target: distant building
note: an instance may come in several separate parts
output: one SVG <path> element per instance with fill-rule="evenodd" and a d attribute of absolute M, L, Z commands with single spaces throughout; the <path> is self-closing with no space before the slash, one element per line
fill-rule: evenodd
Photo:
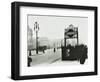
<path fill-rule="evenodd" d="M 27 40 L 28 50 L 32 49 L 33 47 L 33 40 L 32 35 L 33 37 L 33 32 L 31 28 L 30 29 L 28 25 L 27 32 Z"/>

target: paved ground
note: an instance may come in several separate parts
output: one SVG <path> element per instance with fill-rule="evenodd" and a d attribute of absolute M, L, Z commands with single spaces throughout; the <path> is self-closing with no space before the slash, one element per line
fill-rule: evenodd
<path fill-rule="evenodd" d="M 31 66 L 34 66 L 47 65 L 45 66 L 50 65 L 79 65 L 79 62 L 77 61 L 62 61 L 61 58 L 61 49 L 56 50 L 56 52 L 53 51 L 53 49 L 47 49 L 49 50 L 45 50 L 45 53 L 41 52 L 39 52 L 39 54 L 34 53 L 36 52 L 32 52 L 32 56 L 31 57 L 32 59 Z M 84 63 L 87 64 L 87 61 Z"/>
<path fill-rule="evenodd" d="M 59 49 L 55 52 L 53 52 L 53 49 L 47 49 L 49 50 L 45 50 L 45 53 L 41 52 L 38 53 L 40 54 L 35 54 L 33 51 L 32 55 L 33 53 L 33 56 L 31 56 L 32 60 L 31 66 L 38 65 L 42 64 L 42 65 L 46 64 L 44 65 L 49 64 L 56 61 L 57 60 L 61 59 L 61 50 Z"/>

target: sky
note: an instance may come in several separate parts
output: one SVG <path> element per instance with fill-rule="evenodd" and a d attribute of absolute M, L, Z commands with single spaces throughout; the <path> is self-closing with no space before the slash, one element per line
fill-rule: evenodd
<path fill-rule="evenodd" d="M 67 29 L 69 25 L 72 24 L 76 27 L 78 27 L 79 37 L 79 43 L 89 44 L 87 43 L 88 41 L 88 18 L 86 17 L 73 17 L 69 16 L 71 17 L 67 16 L 56 16 L 44 15 L 40 15 L 28 14 L 27 17 L 28 15 L 27 19 L 28 17 L 27 23 L 28 21 L 28 25 L 33 31 L 33 37 L 37 36 L 35 34 L 34 27 L 34 23 L 37 21 L 39 25 L 39 29 L 38 36 L 41 37 L 46 37 L 51 40 L 58 39 L 63 39 L 64 37 L 64 30 L 66 27 Z"/>

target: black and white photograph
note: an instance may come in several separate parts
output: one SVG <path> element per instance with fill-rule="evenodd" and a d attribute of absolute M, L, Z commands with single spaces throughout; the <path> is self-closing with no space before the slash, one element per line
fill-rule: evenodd
<path fill-rule="evenodd" d="M 28 14 L 27 17 L 27 61 L 28 59 L 27 65 L 28 67 L 41 66 L 55 66 L 60 65 L 58 66 L 67 65 L 81 65 L 88 64 L 88 29 L 88 17 L 73 16 L 69 16 L 45 15 L 40 15 Z"/>
<path fill-rule="evenodd" d="M 50 78 L 63 77 L 82 76 L 93 75 L 97 75 L 97 7 L 89 6 L 70 5 L 58 4 L 49 4 L 41 3 L 21 2 L 13 2 L 12 5 L 12 60 L 12 76 L 11 74 L 12 79 L 29 79 Z"/>

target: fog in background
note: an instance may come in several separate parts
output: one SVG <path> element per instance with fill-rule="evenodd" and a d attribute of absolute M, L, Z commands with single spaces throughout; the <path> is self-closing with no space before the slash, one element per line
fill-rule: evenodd
<path fill-rule="evenodd" d="M 80 44 L 82 43 L 87 45 L 88 43 L 87 44 L 88 40 L 88 18 L 86 17 L 71 17 L 65 16 L 67 17 L 63 16 L 65 17 L 61 16 L 51 16 L 35 15 L 28 15 L 28 20 L 27 18 L 28 24 L 28 31 L 29 33 L 31 29 L 32 34 L 32 38 L 33 44 L 34 45 L 36 44 L 35 40 L 36 36 L 36 34 L 34 30 L 34 23 L 37 22 L 38 22 L 39 26 L 39 28 L 38 35 L 40 39 L 39 39 L 41 43 L 41 44 L 45 44 L 44 43 L 53 45 L 52 41 L 53 42 L 54 41 L 55 43 L 55 40 L 57 44 L 57 41 L 59 46 L 61 45 L 59 45 L 61 40 L 64 39 L 64 29 L 66 28 L 71 24 L 72 24 L 76 27 L 78 27 L 79 39 L 79 44 Z M 29 39 L 29 36 L 28 37 Z"/>

